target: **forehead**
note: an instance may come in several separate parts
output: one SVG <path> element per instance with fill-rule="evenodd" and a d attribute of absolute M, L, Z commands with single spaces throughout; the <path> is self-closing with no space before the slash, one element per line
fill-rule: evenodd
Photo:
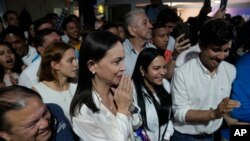
<path fill-rule="evenodd" d="M 43 46 L 44 47 L 46 47 L 53 42 L 57 41 L 61 41 L 61 38 L 57 33 L 53 32 L 49 34 L 45 36 L 44 35 L 43 43 L 44 41 Z"/>
<path fill-rule="evenodd" d="M 67 26 L 77 26 L 78 25 L 75 21 L 71 21 L 67 23 Z"/>
<path fill-rule="evenodd" d="M 45 104 L 41 101 L 41 99 L 34 97 L 30 97 L 32 98 L 27 98 L 22 101 L 18 101 L 21 103 L 21 102 L 26 106 L 18 110 L 12 110 L 6 113 L 5 116 L 7 120 L 11 125 L 13 127 L 19 127 L 25 125 L 25 124 L 34 120 L 38 119 L 43 116 L 43 114 L 46 108 Z"/>
<path fill-rule="evenodd" d="M 10 48 L 8 46 L 4 45 L 0 45 L 0 50 L 10 50 Z"/>
<path fill-rule="evenodd" d="M 21 41 L 25 40 L 23 39 L 19 36 L 15 34 L 11 33 L 10 33 L 5 36 L 5 40 L 9 42 L 17 40 L 23 40 Z"/>
<path fill-rule="evenodd" d="M 75 57 L 75 50 L 73 48 L 69 48 L 71 49 L 68 49 L 64 52 L 63 57 L 64 58 L 71 57 Z"/>
<path fill-rule="evenodd" d="M 50 41 L 48 40 L 60 39 L 60 36 L 55 32 L 51 32 L 51 33 L 45 36 L 44 37 L 44 41 L 48 41 L 46 40 Z"/>
<path fill-rule="evenodd" d="M 17 15 L 13 13 L 11 13 L 7 14 L 7 17 L 9 18 L 12 17 L 10 18 L 14 17 L 17 17 Z"/>
<path fill-rule="evenodd" d="M 158 55 L 158 56 L 154 58 L 150 64 L 150 66 L 159 66 L 157 65 L 161 66 L 159 65 L 165 65 L 166 63 L 166 62 L 163 56 Z"/>
<path fill-rule="evenodd" d="M 229 41 L 229 42 L 221 46 L 216 46 L 218 45 L 211 44 L 206 47 L 206 49 L 214 49 L 223 50 L 221 51 L 225 50 L 230 49 L 232 44 L 232 41 Z"/>
<path fill-rule="evenodd" d="M 134 22 L 132 23 L 137 24 L 138 24 L 144 21 L 148 20 L 148 19 L 145 13 L 141 12 L 139 13 L 138 13 L 134 16 L 133 20 Z"/>
<path fill-rule="evenodd" d="M 154 34 L 158 35 L 162 34 L 167 33 L 166 27 L 159 27 L 161 28 L 154 29 L 153 32 Z"/>

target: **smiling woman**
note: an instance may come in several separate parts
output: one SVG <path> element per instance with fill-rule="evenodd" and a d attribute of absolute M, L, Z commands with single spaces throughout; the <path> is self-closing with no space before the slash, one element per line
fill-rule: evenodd
<path fill-rule="evenodd" d="M 123 75 L 124 69 L 124 52 L 122 44 L 119 39 L 119 37 L 107 31 L 96 31 L 89 34 L 85 39 L 84 43 L 80 49 L 79 64 L 79 76 L 77 89 L 71 104 L 70 113 L 72 117 L 74 131 L 82 140 L 93 141 L 99 140 L 106 141 L 128 141 L 133 139 L 133 134 L 130 119 L 129 107 L 131 106 L 132 100 L 132 89 L 130 77 Z"/>
<path fill-rule="evenodd" d="M 171 119 L 170 120 L 171 114 L 172 102 L 170 92 L 170 85 L 168 81 L 164 79 L 167 72 L 167 65 L 164 56 L 162 52 L 154 48 L 144 48 L 140 53 L 137 59 L 134 71 L 132 77 L 134 85 L 134 100 L 135 104 L 139 106 L 141 110 L 141 115 L 143 123 L 139 130 L 144 130 L 147 135 L 151 141 L 164 140 L 169 140 L 174 131 Z"/>

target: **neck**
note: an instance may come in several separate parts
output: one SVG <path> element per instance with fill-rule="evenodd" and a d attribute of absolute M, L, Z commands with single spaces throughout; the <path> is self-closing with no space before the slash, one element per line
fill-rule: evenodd
<path fill-rule="evenodd" d="M 53 80 L 55 81 L 43 81 L 43 83 L 44 83 L 51 88 L 57 91 L 64 91 L 69 89 L 69 87 L 70 83 L 66 81 L 57 81 Z"/>
<path fill-rule="evenodd" d="M 103 99 L 103 97 L 107 97 L 110 92 L 110 86 L 108 86 L 104 84 L 103 85 L 100 81 L 96 81 L 95 79 L 92 80 L 93 84 L 93 88 Z"/>
<path fill-rule="evenodd" d="M 145 78 L 144 81 L 146 86 L 151 92 L 153 95 L 155 93 L 155 89 L 154 89 L 153 85 L 151 85 Z"/>
<path fill-rule="evenodd" d="M 139 53 L 144 47 L 147 41 L 140 39 L 139 39 L 135 37 L 134 38 L 130 38 L 129 40 L 134 50 Z"/>

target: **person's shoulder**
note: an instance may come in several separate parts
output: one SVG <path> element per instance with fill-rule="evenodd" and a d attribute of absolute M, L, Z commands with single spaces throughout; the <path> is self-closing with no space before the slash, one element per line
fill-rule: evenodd
<path fill-rule="evenodd" d="M 65 115 L 64 114 L 63 109 L 58 105 L 54 103 L 46 103 L 46 105 L 52 116 L 57 120 L 62 119 L 66 119 Z"/>
<path fill-rule="evenodd" d="M 192 66 L 197 65 L 197 59 L 199 58 L 196 58 L 192 59 L 186 62 L 176 69 L 179 70 L 184 70 L 190 68 L 192 68 Z"/>
<path fill-rule="evenodd" d="M 236 70 L 235 66 L 230 63 L 226 62 L 227 61 L 222 61 L 221 64 L 228 70 L 232 71 L 236 71 Z"/>
<path fill-rule="evenodd" d="M 58 105 L 54 103 L 46 103 L 46 104 L 49 109 L 49 110 L 53 112 L 54 111 L 58 111 L 61 112 L 59 111 L 63 112 L 62 108 Z"/>

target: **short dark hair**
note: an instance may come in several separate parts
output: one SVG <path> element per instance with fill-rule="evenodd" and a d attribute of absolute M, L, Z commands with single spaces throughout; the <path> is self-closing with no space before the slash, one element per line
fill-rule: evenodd
<path fill-rule="evenodd" d="M 161 22 L 157 22 L 153 24 L 152 35 L 153 37 L 155 34 L 155 30 L 161 28 L 166 28 L 165 24 Z"/>
<path fill-rule="evenodd" d="M 62 29 L 65 30 L 67 26 L 68 23 L 73 22 L 75 22 L 78 26 L 80 21 L 79 18 L 75 15 L 72 14 L 70 15 L 64 19 L 62 25 Z"/>
<path fill-rule="evenodd" d="M 173 23 L 177 23 L 180 19 L 176 12 L 172 9 L 167 7 L 160 11 L 157 17 L 157 22 L 160 22 L 165 24 L 170 22 Z"/>
<path fill-rule="evenodd" d="M 11 10 L 7 10 L 3 15 L 4 22 L 5 21 L 7 21 L 7 18 L 9 14 L 15 14 L 17 17 L 17 13 L 15 11 Z"/>
<path fill-rule="evenodd" d="M 17 85 L 13 86 L 8 86 L 0 89 L 0 131 L 9 131 L 11 127 L 12 126 L 8 123 L 6 117 L 5 119 L 5 114 L 10 111 L 15 110 L 19 110 L 25 107 L 26 106 L 25 101 L 25 99 L 33 97 L 36 97 L 42 100 L 41 96 L 35 91 L 31 89 L 22 86 L 18 86 Z"/>
<path fill-rule="evenodd" d="M 24 40 L 26 40 L 24 33 L 24 30 L 23 32 L 22 28 L 14 26 L 9 26 L 3 30 L 2 35 L 3 39 L 9 34 L 13 34 L 23 39 Z"/>
<path fill-rule="evenodd" d="M 51 21 L 46 17 L 42 17 L 34 21 L 34 30 L 35 34 L 39 31 L 39 27 L 43 24 L 48 23 L 52 25 Z"/>
<path fill-rule="evenodd" d="M 209 45 L 214 45 L 221 46 L 227 43 L 231 40 L 232 40 L 233 36 L 232 28 L 228 22 L 227 22 L 223 19 L 212 19 L 214 20 L 209 20 L 201 29 L 199 35 L 199 41 L 201 45 L 201 47 L 206 47 Z"/>
<path fill-rule="evenodd" d="M 34 43 L 34 47 L 42 46 L 42 45 L 44 41 L 44 37 L 54 32 L 57 33 L 54 29 L 44 29 L 39 31 L 35 34 Z"/>

